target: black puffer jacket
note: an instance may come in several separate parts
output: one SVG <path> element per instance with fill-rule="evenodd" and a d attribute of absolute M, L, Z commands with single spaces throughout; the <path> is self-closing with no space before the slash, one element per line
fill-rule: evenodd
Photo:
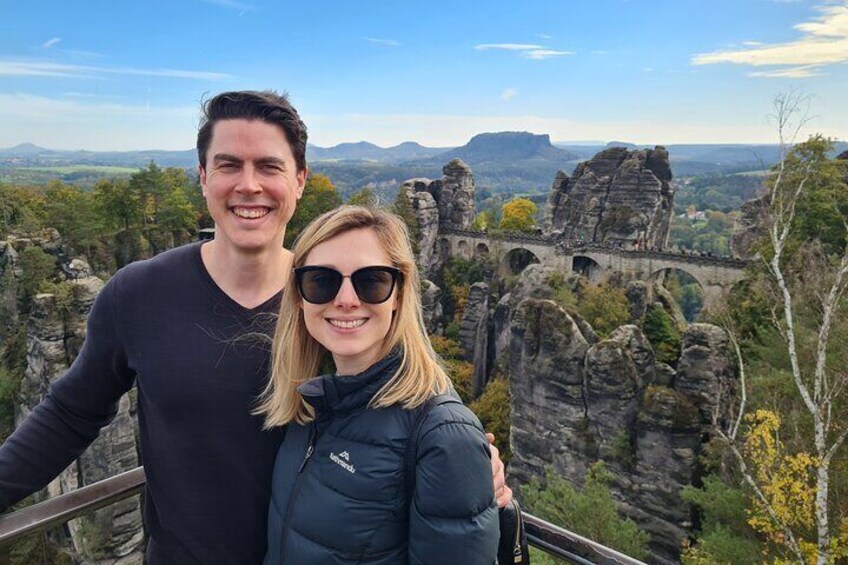
<path fill-rule="evenodd" d="M 403 481 L 405 448 L 417 411 L 394 406 L 382 409 L 368 409 L 366 405 L 397 368 L 398 358 L 390 356 L 357 376 L 324 376 L 301 385 L 300 392 L 316 410 L 316 421 L 306 426 L 290 425 L 275 464 L 269 513 L 267 564 L 361 564 L 398 565 L 437 564 L 490 565 L 495 562 L 498 540 L 498 515 L 492 489 L 490 456 L 487 443 L 477 418 L 464 406 L 453 403 L 436 407 L 428 415 L 419 433 L 415 490 L 412 501 L 405 500 Z"/>

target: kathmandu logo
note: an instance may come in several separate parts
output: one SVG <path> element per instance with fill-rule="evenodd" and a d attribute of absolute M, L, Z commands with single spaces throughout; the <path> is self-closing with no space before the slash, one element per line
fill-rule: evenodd
<path fill-rule="evenodd" d="M 349 462 L 349 454 L 346 450 L 337 455 L 331 452 L 329 457 L 331 461 L 332 461 L 344 469 L 352 474 L 356 472 L 355 466 Z"/>

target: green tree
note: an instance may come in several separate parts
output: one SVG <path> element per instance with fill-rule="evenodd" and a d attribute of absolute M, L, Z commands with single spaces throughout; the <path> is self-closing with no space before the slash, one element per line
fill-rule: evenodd
<path fill-rule="evenodd" d="M 19 300 L 22 306 L 22 311 L 28 311 L 33 297 L 38 293 L 43 284 L 51 279 L 56 269 L 56 259 L 37 246 L 32 245 L 22 250 L 19 256 L 19 265 L 22 273 L 18 283 L 18 290 Z"/>
<path fill-rule="evenodd" d="M 38 190 L 33 188 L 8 185 L 0 183 L 0 236 L 16 231 L 31 233 L 43 227 L 44 205 L 44 198 Z"/>
<path fill-rule="evenodd" d="M 506 465 L 511 458 L 511 451 L 509 442 L 510 434 L 510 405 L 509 384 L 507 378 L 494 378 L 487 383 L 485 388 L 478 398 L 469 404 L 469 408 L 480 420 L 485 430 L 494 435 L 501 450 L 499 455 Z"/>
<path fill-rule="evenodd" d="M 514 198 L 502 206 L 500 228 L 507 231 L 518 231 L 531 232 L 535 229 L 536 221 L 537 207 L 531 200 L 524 198 Z"/>
<path fill-rule="evenodd" d="M 526 486 L 521 488 L 521 494 L 529 512 L 543 519 L 579 534 L 638 559 L 644 559 L 647 555 L 648 534 L 640 529 L 632 520 L 620 517 L 609 488 L 611 475 L 602 462 L 596 462 L 587 473 L 584 488 L 579 491 L 563 478 L 555 473 L 552 467 L 546 467 L 544 485 L 536 477 Z"/>
<path fill-rule="evenodd" d="M 331 180 L 323 174 L 311 174 L 307 180 L 303 194 L 292 218 L 287 224 L 285 238 L 285 247 L 290 248 L 298 235 L 314 218 L 340 205 L 342 200 Z"/>
<path fill-rule="evenodd" d="M 601 337 L 606 337 L 614 330 L 620 326 L 628 323 L 630 319 L 630 307 L 624 289 L 613 287 L 607 284 L 595 285 L 588 282 L 580 286 L 578 293 L 577 309 L 580 314 Z"/>
<path fill-rule="evenodd" d="M 661 305 L 653 304 L 648 308 L 643 321 L 643 331 L 653 347 L 657 361 L 671 364 L 676 362 L 680 357 L 681 337 L 671 318 Z"/>
<path fill-rule="evenodd" d="M 92 194 L 76 186 L 53 182 L 48 185 L 45 191 L 45 224 L 58 230 L 65 242 L 77 253 L 84 253 L 91 264 L 93 262 L 94 250 L 99 244 L 99 239 L 103 229 L 103 223 Z"/>
<path fill-rule="evenodd" d="M 366 186 L 351 195 L 348 199 L 347 204 L 361 206 L 368 208 L 374 208 L 378 206 L 378 198 L 371 187 Z"/>
<path fill-rule="evenodd" d="M 157 218 L 159 228 L 170 234 L 172 241 L 172 246 L 185 243 L 197 229 L 198 214 L 195 208 L 189 200 L 184 189 L 178 186 L 170 191 L 162 200 Z"/>

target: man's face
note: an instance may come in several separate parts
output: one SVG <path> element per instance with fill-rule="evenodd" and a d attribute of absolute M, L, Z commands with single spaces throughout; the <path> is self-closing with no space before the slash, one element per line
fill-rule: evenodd
<path fill-rule="evenodd" d="M 201 187 L 210 213 L 216 224 L 215 243 L 237 253 L 255 254 L 282 247 L 286 226 L 304 189 L 307 170 L 298 171 L 291 148 L 281 127 L 258 120 L 233 119 L 218 121 L 213 127 L 212 140 L 207 151 L 205 167 L 199 167 Z"/>

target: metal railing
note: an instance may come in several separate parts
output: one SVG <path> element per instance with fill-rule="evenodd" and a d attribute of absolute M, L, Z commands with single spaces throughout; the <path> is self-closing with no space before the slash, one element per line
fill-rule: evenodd
<path fill-rule="evenodd" d="M 82 514 L 104 507 L 141 492 L 145 484 L 144 468 L 140 467 L 135 469 L 44 501 L 0 517 L 0 544 L 5 544 L 25 535 L 60 525 Z M 529 514 L 523 512 L 529 544 L 575 565 L 645 565 L 644 563 Z"/>

